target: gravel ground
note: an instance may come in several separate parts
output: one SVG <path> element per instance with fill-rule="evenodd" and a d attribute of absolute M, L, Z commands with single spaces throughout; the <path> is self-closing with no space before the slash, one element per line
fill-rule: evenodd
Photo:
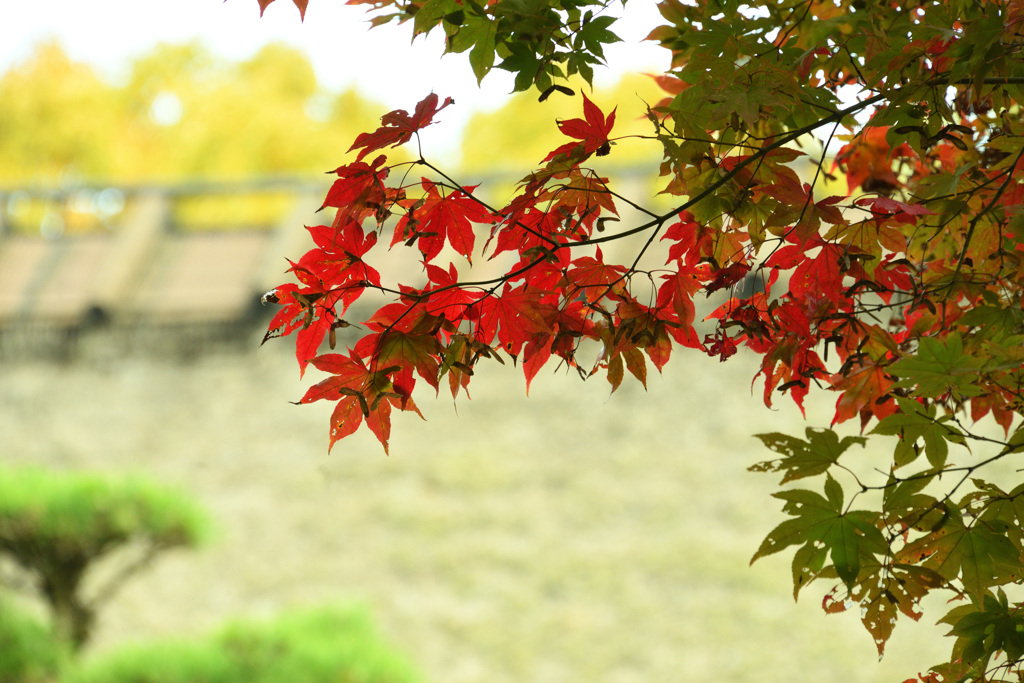
<path fill-rule="evenodd" d="M 803 432 L 798 412 L 784 401 L 772 412 L 750 394 L 751 358 L 720 365 L 692 354 L 675 359 L 646 391 L 630 380 L 610 399 L 606 382 L 542 373 L 526 399 L 521 378 L 511 368 L 480 368 L 469 401 L 419 399 L 427 421 L 403 414 L 395 420 L 390 458 L 367 431 L 326 450 L 328 405 L 293 406 L 305 389 L 283 343 L 248 353 L 206 355 L 187 363 L 142 358 L 57 364 L 22 362 L 0 366 L 0 459 L 66 469 L 142 472 L 195 493 L 217 522 L 217 538 L 205 548 L 168 554 L 136 577 L 102 610 L 91 652 L 103 651 L 129 641 L 205 631 L 231 616 L 266 616 L 286 607 L 352 598 L 368 604 L 388 637 L 409 653 L 433 683 L 653 683 L 681 681 L 900 681 L 940 659 L 944 646 L 933 610 L 919 624 L 901 623 L 882 663 L 855 615 L 825 616 L 818 607 L 825 587 L 807 589 L 799 605 L 792 600 L 788 557 L 773 557 L 747 567 L 760 540 L 781 518 L 771 477 L 744 471 L 768 454 L 750 434 L 761 431 Z M 811 424 L 828 424 L 830 405 L 810 406 Z"/>

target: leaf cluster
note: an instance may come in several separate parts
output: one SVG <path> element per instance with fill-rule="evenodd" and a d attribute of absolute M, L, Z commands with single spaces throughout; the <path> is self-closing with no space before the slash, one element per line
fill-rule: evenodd
<path fill-rule="evenodd" d="M 337 209 L 332 225 L 312 229 L 317 246 L 292 269 L 300 283 L 282 285 L 270 296 L 285 305 L 271 333 L 297 332 L 297 358 L 331 374 L 302 400 L 335 400 L 331 444 L 365 421 L 386 447 L 392 408 L 417 411 L 411 394 L 421 378 L 437 392 L 446 375 L 453 398 L 466 389 L 483 359 L 521 364 L 527 384 L 549 360 L 586 378 L 601 373 L 615 390 L 628 373 L 646 385 L 649 361 L 659 371 L 678 347 L 726 360 L 743 348 L 761 360 L 757 376 L 766 406 L 785 394 L 801 409 L 812 392 L 831 391 L 836 400 L 832 427 L 851 421 L 872 438 L 810 428 L 803 438 L 771 433 L 759 437 L 777 457 L 753 469 L 781 474 L 784 521 L 771 531 L 753 558 L 793 551 L 794 596 L 816 579 L 835 582 L 822 604 L 829 614 L 856 606 L 881 655 L 900 616 L 920 619 L 922 599 L 933 592 L 964 603 L 948 613 L 954 636 L 950 659 L 928 674 L 952 680 L 1000 680 L 1022 668 L 1016 604 L 1004 598 L 1005 587 L 1021 583 L 1020 481 L 993 480 L 989 472 L 1023 448 L 1024 222 L 1024 113 L 1022 109 L 1024 14 L 1018 2 L 766 2 L 661 0 L 662 21 L 647 37 L 666 49 L 671 66 L 656 78 L 666 96 L 641 112 L 650 126 L 642 140 L 662 155 L 656 171 L 672 209 L 656 211 L 614 189 L 599 166 L 615 152 L 617 107 L 581 97 L 581 116 L 556 123 L 565 139 L 521 179 L 510 202 L 491 207 L 473 185 L 459 182 L 420 155 L 415 162 L 360 161 L 342 166 L 325 205 Z M 495 64 L 517 73 L 516 89 L 538 88 L 543 100 L 561 75 L 587 74 L 564 50 L 600 58 L 608 26 L 583 37 L 600 15 L 578 2 L 502 0 L 484 5 L 429 0 L 367 3 L 382 12 L 375 21 L 412 21 L 414 34 L 442 26 L 452 51 L 468 50 L 479 79 Z M 346 354 L 317 355 L 321 341 L 340 324 L 347 307 L 367 289 L 390 295 Z M 379 241 L 417 253 L 423 270 L 400 284 L 381 284 L 366 262 Z M 418 105 L 423 117 L 394 111 L 360 141 L 398 142 L 393 121 L 404 120 L 400 139 L 412 141 L 440 109 L 433 94 Z M 722 291 L 726 300 L 698 321 L 698 303 Z M 500 273 L 474 277 L 471 265 L 497 259 Z M 893 446 L 878 463 L 877 442 Z"/>

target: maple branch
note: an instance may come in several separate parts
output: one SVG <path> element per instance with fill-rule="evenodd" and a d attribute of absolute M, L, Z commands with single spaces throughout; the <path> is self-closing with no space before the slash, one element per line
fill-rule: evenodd
<path fill-rule="evenodd" d="M 785 33 L 777 37 L 773 40 L 770 48 L 761 53 L 754 55 L 754 58 L 760 58 L 774 51 L 781 59 L 781 48 L 795 29 L 805 20 L 813 4 L 813 0 L 804 0 L 804 1 L 790 8 L 789 8 L 791 15 L 795 15 L 798 8 L 803 7 L 804 11 L 800 18 L 787 28 Z"/>
<path fill-rule="evenodd" d="M 416 163 L 424 165 L 439 175 L 472 200 L 496 216 L 501 216 L 500 212 L 483 200 L 477 197 L 474 193 L 466 191 L 465 186 L 462 185 L 435 166 L 428 162 L 422 157 Z M 517 220 L 514 224 L 522 229 L 526 232 L 533 235 L 539 239 L 546 241 L 553 246 L 557 246 L 559 244 L 556 240 L 536 231 Z"/>
<path fill-rule="evenodd" d="M 946 299 L 949 295 L 955 283 L 961 272 L 971 240 L 978 223 L 985 214 L 992 210 L 1014 178 L 1013 171 L 1024 156 L 1024 146 L 1006 171 L 1004 180 L 986 206 L 977 213 L 970 222 L 964 239 L 964 243 L 953 274 L 947 287 Z"/>
<path fill-rule="evenodd" d="M 665 128 L 660 123 L 666 132 L 664 136 L 658 135 L 653 136 L 641 135 L 635 135 L 623 136 L 617 139 L 637 138 L 637 139 L 662 141 L 662 137 L 684 142 L 696 142 L 711 145 L 724 145 L 723 141 L 713 138 L 707 138 L 689 137 L 677 134 Z M 743 141 L 735 141 L 728 144 L 733 148 L 737 148 L 756 151 L 761 148 Z M 755 140 L 759 141 L 767 139 L 773 136 L 756 136 L 745 130 L 745 140 Z"/>
<path fill-rule="evenodd" d="M 923 472 L 905 477 L 896 477 L 882 485 L 875 485 L 867 487 L 868 490 L 882 491 L 893 487 L 905 482 L 936 478 L 948 473 L 964 472 L 962 478 L 949 492 L 932 507 L 925 512 L 933 510 L 938 505 L 949 500 L 959 487 L 976 471 L 1009 455 L 1024 451 L 1024 443 L 1014 445 L 1008 442 L 1002 442 L 981 437 L 974 437 L 969 434 L 964 435 L 983 441 L 989 441 L 994 444 L 1003 446 L 1002 450 L 998 453 L 972 465 L 963 466 L 945 467 Z M 886 473 L 879 471 L 883 475 L 890 476 Z"/>
<path fill-rule="evenodd" d="M 762 148 L 756 153 L 738 162 L 733 168 L 703 190 L 682 204 L 655 218 L 634 228 L 608 236 L 579 241 L 570 246 L 582 246 L 606 243 L 644 232 L 654 227 L 658 229 L 668 220 L 680 214 L 712 194 L 731 180 L 754 161 L 758 161 L 772 151 L 780 148 L 800 137 L 830 123 L 840 123 L 843 118 L 885 99 L 885 95 L 880 94 L 838 111 L 812 124 L 808 124 L 787 134 L 780 139 Z"/>
<path fill-rule="evenodd" d="M 594 179 L 601 183 L 604 189 L 599 191 L 586 188 L 577 189 L 577 191 L 596 194 L 606 194 L 611 197 L 621 200 L 637 211 L 644 213 L 653 218 L 658 216 L 656 214 L 637 203 L 618 193 L 612 190 L 604 180 L 591 168 L 585 168 L 577 166 L 580 171 L 585 171 L 591 174 Z M 571 186 L 562 183 L 559 187 L 565 190 Z"/>
<path fill-rule="evenodd" d="M 778 250 L 784 246 L 786 238 L 796 229 L 803 217 L 812 199 L 813 188 L 815 188 L 823 166 L 828 146 L 833 139 L 835 134 L 841 122 L 836 121 L 826 141 L 822 146 L 822 152 L 815 169 L 815 174 L 810 184 L 811 189 L 796 221 L 794 221 L 794 227 L 787 231 L 783 237 L 779 239 L 769 255 L 764 261 L 767 262 Z M 759 269 L 763 269 L 763 264 Z"/>
<path fill-rule="evenodd" d="M 150 566 L 158 553 L 172 546 L 171 545 L 154 542 L 147 544 L 147 550 L 133 561 L 126 564 L 98 590 L 96 595 L 90 600 L 87 606 L 91 609 L 95 609 L 112 598 L 117 591 L 130 576 Z"/>

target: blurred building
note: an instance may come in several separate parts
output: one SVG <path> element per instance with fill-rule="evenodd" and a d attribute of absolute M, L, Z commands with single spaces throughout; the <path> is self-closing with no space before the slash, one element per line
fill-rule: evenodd
<path fill-rule="evenodd" d="M 310 224 L 326 190 L 325 181 L 277 178 L 242 182 L 184 183 L 174 185 L 0 190 L 0 350 L 0 360 L 36 357 L 70 359 L 82 356 L 118 356 L 141 351 L 190 356 L 214 344 L 248 344 L 271 312 L 260 305 L 260 294 L 287 279 L 285 255 L 302 253 L 308 236 L 301 226 Z"/>

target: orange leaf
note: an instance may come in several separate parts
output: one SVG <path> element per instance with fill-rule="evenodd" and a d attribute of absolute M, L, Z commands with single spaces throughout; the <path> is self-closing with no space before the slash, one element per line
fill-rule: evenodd
<path fill-rule="evenodd" d="M 839 150 L 835 162 L 847 175 L 849 193 L 859 186 L 866 192 L 888 193 L 902 185 L 893 170 L 892 163 L 895 158 L 916 158 L 909 145 L 904 144 L 892 150 L 886 138 L 889 126 L 867 126 L 850 142 Z"/>
<path fill-rule="evenodd" d="M 293 2 L 300 12 L 300 16 L 304 21 L 304 15 L 308 4 L 308 0 L 293 0 Z M 261 18 L 266 8 L 275 0 L 257 0 L 260 7 L 260 12 Z"/>
<path fill-rule="evenodd" d="M 837 401 L 836 411 L 832 424 L 834 425 L 860 415 L 864 425 L 873 415 L 879 419 L 894 413 L 897 407 L 895 401 L 888 395 L 894 381 L 887 375 L 882 367 L 869 361 L 863 365 L 859 364 L 842 374 L 832 376 L 832 389 L 843 392 Z"/>

